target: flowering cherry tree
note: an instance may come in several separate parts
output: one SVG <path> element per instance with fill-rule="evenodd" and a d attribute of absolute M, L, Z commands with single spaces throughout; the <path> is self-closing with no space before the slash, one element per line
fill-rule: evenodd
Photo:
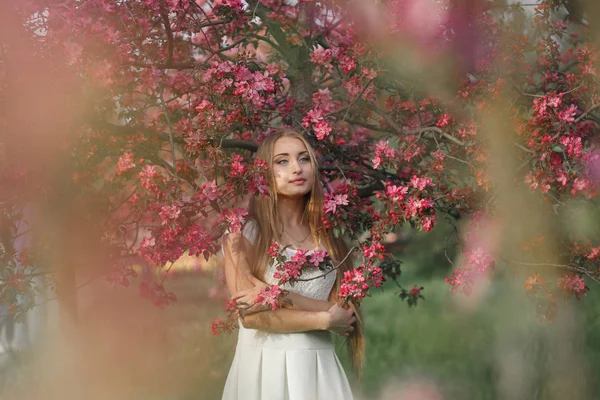
<path fill-rule="evenodd" d="M 140 257 L 166 272 L 184 253 L 209 258 L 220 251 L 220 238 L 226 230 L 238 233 L 247 214 L 242 200 L 249 196 L 268 196 L 265 162 L 252 157 L 260 140 L 278 127 L 290 126 L 307 134 L 317 152 L 326 189 L 324 226 L 358 247 L 356 269 L 343 275 L 342 297 L 360 300 L 386 276 L 396 282 L 401 266 L 385 248 L 384 237 L 405 224 L 429 233 L 441 218 L 470 221 L 455 242 L 461 252 L 449 281 L 450 289 L 468 294 L 476 281 L 502 265 L 525 271 L 524 285 L 534 298 L 552 302 L 558 295 L 584 297 L 589 283 L 599 278 L 600 244 L 591 237 L 532 231 L 518 237 L 524 254 L 511 253 L 511 259 L 500 257 L 501 216 L 507 214 L 506 192 L 524 193 L 557 221 L 570 211 L 569 204 L 577 199 L 595 208 L 600 162 L 596 141 L 598 123 L 597 49 L 593 34 L 581 19 L 557 13 L 558 1 L 544 1 L 527 9 L 484 1 L 430 1 L 425 9 L 418 0 L 386 1 L 376 5 L 350 1 L 218 0 L 101 0 L 27 1 L 11 5 L 11 15 L 20 17 L 22 30 L 33 36 L 37 57 L 58 57 L 76 84 L 80 105 L 59 150 L 72 203 L 76 201 L 86 231 L 93 231 L 102 247 L 104 271 L 115 284 L 128 284 Z M 22 179 L 14 191 L 1 193 L 3 228 L 0 298 L 16 315 L 33 305 L 16 299 L 35 290 L 32 278 L 43 271 L 49 242 L 41 236 L 26 251 L 16 252 L 12 246 L 26 204 L 58 198 L 61 192 L 52 178 L 33 183 Z M 300 279 L 304 264 L 321 265 L 327 257 L 313 254 L 313 258 L 286 262 L 278 272 L 280 281 Z M 168 304 L 176 298 L 157 280 L 143 282 L 140 291 L 158 305 Z M 25 178 L 30 171 L 13 158 L 0 167 L 4 183 L 17 173 Z M 262 292 L 259 300 L 276 308 L 277 287 Z M 423 290 L 416 286 L 400 295 L 414 305 Z M 561 244 L 551 261 L 538 249 L 555 242 Z M 0 85 L 11 86 L 7 70 L 0 63 Z M 532 26 L 518 26 L 519 16 L 525 18 Z"/>

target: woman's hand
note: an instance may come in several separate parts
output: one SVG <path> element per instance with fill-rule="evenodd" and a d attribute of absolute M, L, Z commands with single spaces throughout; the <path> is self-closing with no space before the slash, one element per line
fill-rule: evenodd
<path fill-rule="evenodd" d="M 348 336 L 355 330 L 353 325 L 356 320 L 353 310 L 345 303 L 345 306 L 341 306 L 336 302 L 327 312 L 329 317 L 327 330 L 333 333 L 343 336 Z"/>
<path fill-rule="evenodd" d="M 232 300 L 236 301 L 236 303 L 242 314 L 248 314 L 268 310 L 270 306 L 261 304 L 256 304 L 255 302 L 261 290 L 269 286 L 249 273 L 247 279 L 253 286 L 248 289 L 238 291 L 232 296 Z"/>

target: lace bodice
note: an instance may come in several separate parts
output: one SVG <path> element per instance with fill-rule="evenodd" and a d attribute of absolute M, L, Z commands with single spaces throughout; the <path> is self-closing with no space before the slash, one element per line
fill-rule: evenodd
<path fill-rule="evenodd" d="M 336 279 L 336 271 L 332 271 L 323 277 L 318 277 L 324 275 L 327 271 L 322 271 L 315 267 L 304 268 L 299 279 L 304 279 L 317 278 L 307 281 L 302 281 L 296 282 L 293 286 L 288 283 L 281 286 L 281 288 L 291 291 L 310 298 L 321 300 L 327 300 Z M 244 226 L 242 234 L 253 245 L 256 240 L 256 225 L 251 221 Z M 277 284 L 278 280 L 272 277 L 276 269 L 277 264 L 274 259 L 267 267 L 265 271 L 265 282 L 272 284 Z M 297 250 L 290 248 L 285 248 L 287 258 L 291 258 Z M 307 253 L 312 253 L 312 250 Z"/>

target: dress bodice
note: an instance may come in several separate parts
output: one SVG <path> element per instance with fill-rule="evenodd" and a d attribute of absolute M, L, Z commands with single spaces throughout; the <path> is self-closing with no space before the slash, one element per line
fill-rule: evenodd
<path fill-rule="evenodd" d="M 300 275 L 300 279 L 310 279 L 312 280 L 302 281 L 295 282 L 292 286 L 289 282 L 281 285 L 281 288 L 301 295 L 307 297 L 320 300 L 327 300 L 336 279 L 336 271 L 327 270 L 323 271 L 316 267 L 305 267 Z M 276 260 L 273 260 L 266 266 L 264 279 L 267 284 L 277 284 L 279 280 L 272 276 L 276 271 L 277 264 Z M 247 240 L 253 245 L 256 241 L 256 225 L 251 221 L 245 225 L 242 233 Z M 293 257 L 297 250 L 289 247 L 284 250 L 284 255 L 288 258 Z M 313 253 L 311 249 L 307 254 Z"/>

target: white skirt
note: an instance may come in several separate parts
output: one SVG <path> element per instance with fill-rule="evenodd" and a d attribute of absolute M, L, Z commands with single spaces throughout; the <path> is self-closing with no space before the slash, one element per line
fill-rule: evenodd
<path fill-rule="evenodd" d="M 245 328 L 240 324 L 238 341 L 234 358 L 224 388 L 222 400 L 349 400 L 353 398 L 348 381 L 342 366 L 336 354 L 330 333 L 326 331 L 316 331 L 284 334 L 267 332 Z"/>

